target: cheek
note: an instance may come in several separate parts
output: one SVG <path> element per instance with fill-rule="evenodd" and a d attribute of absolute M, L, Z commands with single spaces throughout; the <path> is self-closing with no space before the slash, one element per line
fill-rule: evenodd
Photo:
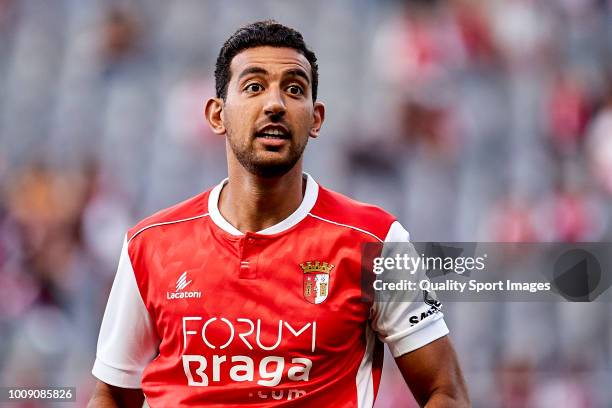
<path fill-rule="evenodd" d="M 231 128 L 237 130 L 241 129 L 248 128 L 252 125 L 252 121 L 248 120 L 252 117 L 253 110 L 252 107 L 247 104 L 232 104 L 232 106 L 226 106 L 225 113 L 225 124 Z"/>
<path fill-rule="evenodd" d="M 312 115 L 313 117 L 313 110 L 308 107 L 303 106 L 299 106 L 294 110 L 295 114 L 295 118 L 301 127 L 309 128 L 312 124 L 313 120 Z"/>

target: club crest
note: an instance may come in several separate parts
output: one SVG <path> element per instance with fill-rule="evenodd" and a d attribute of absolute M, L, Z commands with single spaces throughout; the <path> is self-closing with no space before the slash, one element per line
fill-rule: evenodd
<path fill-rule="evenodd" d="M 299 264 L 303 271 L 303 294 L 305 299 L 312 304 L 321 304 L 327 297 L 329 292 L 330 282 L 330 273 L 334 266 L 334 265 L 319 261 L 309 261 Z"/>

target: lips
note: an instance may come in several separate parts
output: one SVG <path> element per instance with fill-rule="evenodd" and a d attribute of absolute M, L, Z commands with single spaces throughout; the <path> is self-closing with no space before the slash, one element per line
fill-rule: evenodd
<path fill-rule="evenodd" d="M 255 133 L 255 137 L 259 138 L 272 139 L 290 139 L 291 135 L 289 131 L 285 126 L 281 125 L 274 124 L 274 125 L 270 124 L 262 127 Z"/>

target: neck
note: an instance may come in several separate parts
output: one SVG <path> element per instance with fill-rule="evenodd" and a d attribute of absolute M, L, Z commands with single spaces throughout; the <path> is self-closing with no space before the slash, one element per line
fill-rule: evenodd
<path fill-rule="evenodd" d="M 223 188 L 220 195 L 218 204 L 219 210 L 224 218 L 241 232 L 256 232 L 272 226 L 284 220 L 296 210 L 301 204 L 305 189 L 305 184 L 302 173 L 302 164 L 301 159 L 289 172 L 282 176 L 271 178 L 263 178 L 250 173 L 240 166 L 229 166 L 229 177 L 228 182 Z"/>

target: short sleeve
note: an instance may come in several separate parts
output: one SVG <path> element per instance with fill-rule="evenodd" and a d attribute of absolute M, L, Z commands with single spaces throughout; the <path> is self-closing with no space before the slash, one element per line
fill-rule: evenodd
<path fill-rule="evenodd" d="M 141 388 L 141 379 L 143 370 L 156 355 L 159 344 L 159 339 L 149 314 L 142 299 L 135 277 L 128 251 L 128 243 L 125 239 L 118 268 L 108 301 L 101 326 L 97 346 L 96 359 L 91 373 L 100 380 L 108 384 L 124 388 Z"/>
<path fill-rule="evenodd" d="M 414 291 L 415 295 L 407 301 L 405 298 L 397 301 L 388 301 L 374 300 L 372 308 L 371 321 L 372 327 L 382 341 L 388 345 L 393 356 L 398 357 L 428 344 L 437 339 L 447 335 L 449 331 L 444 321 L 440 303 L 436 301 L 433 293 Z M 409 234 L 397 220 L 391 226 L 384 243 L 409 243 Z M 385 256 L 387 245 L 385 245 L 381 256 Z"/>

